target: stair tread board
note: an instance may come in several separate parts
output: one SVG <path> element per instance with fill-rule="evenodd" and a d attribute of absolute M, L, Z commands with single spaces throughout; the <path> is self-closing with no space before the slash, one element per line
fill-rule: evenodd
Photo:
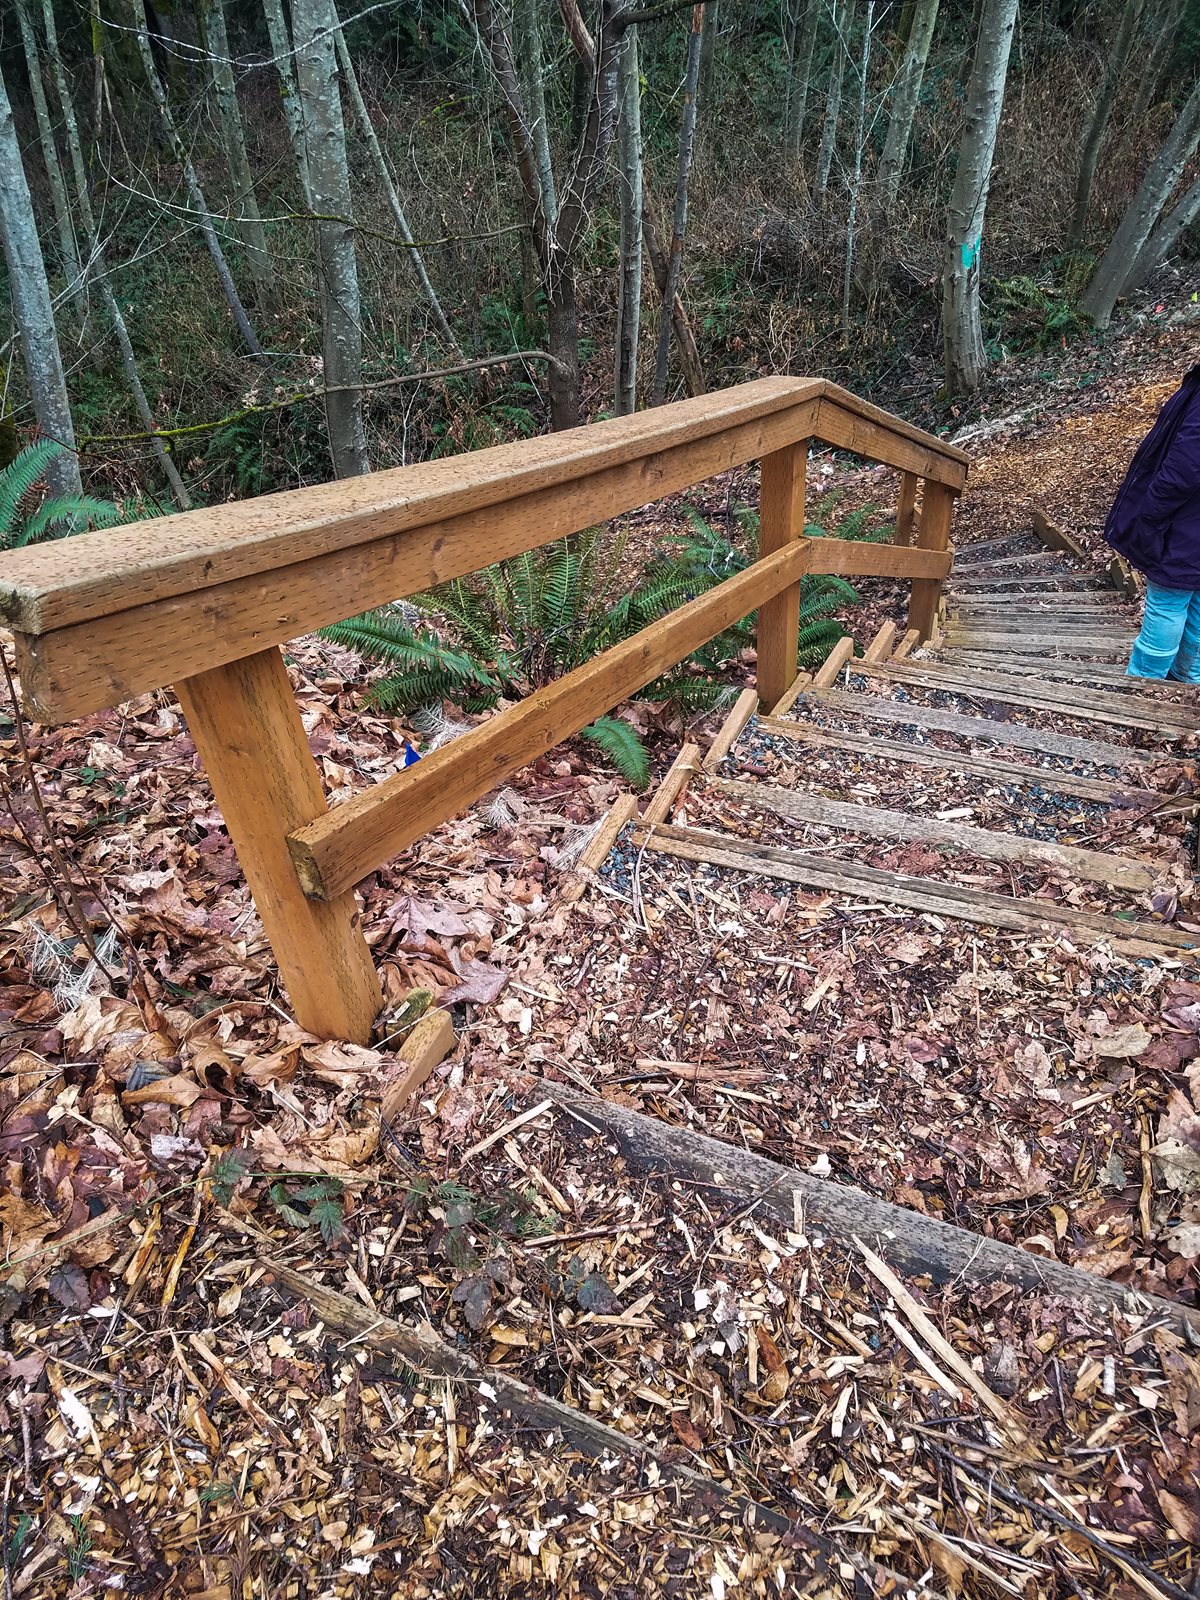
<path fill-rule="evenodd" d="M 860 717 L 901 726 L 911 726 L 944 732 L 972 741 L 1003 745 L 1059 755 L 1098 767 L 1116 770 L 1137 767 L 1176 758 L 1155 756 L 1139 750 L 1010 722 L 1000 722 L 864 694 L 831 689 L 801 693 L 794 710 L 811 706 L 830 708 L 834 714 L 852 719 Z"/>
<path fill-rule="evenodd" d="M 1167 792 L 1145 788 L 1116 779 L 1087 778 L 1057 768 L 1007 761 L 996 757 L 891 739 L 885 735 L 821 729 L 810 723 L 760 718 L 757 725 L 772 735 L 812 748 L 853 753 L 883 763 L 894 763 L 929 771 L 966 774 L 994 784 L 1041 788 L 1047 792 L 1078 798 L 1103 806 L 1150 808 L 1174 798 Z M 749 726 L 742 738 L 753 739 L 756 725 Z"/>
<path fill-rule="evenodd" d="M 1031 530 L 1018 531 L 964 544 L 961 548 L 964 555 L 969 554 L 990 556 L 1007 552 L 1011 546 L 1018 544 L 1028 545 L 1028 553 L 1047 553 L 1045 547 Z"/>
<path fill-rule="evenodd" d="M 849 802 L 775 784 L 718 778 L 713 786 L 747 805 L 830 832 L 902 842 L 930 842 L 940 851 L 964 853 L 995 862 L 1020 862 L 1136 895 L 1148 891 L 1155 883 L 1155 871 L 1146 862 L 1133 858 L 931 815 L 899 810 L 871 802 Z"/>
<path fill-rule="evenodd" d="M 1109 940 L 1122 947 L 1152 955 L 1191 953 L 1200 945 L 1200 936 L 1165 924 L 1137 922 L 1062 906 L 1049 901 L 1022 899 L 964 886 L 937 877 L 924 878 L 767 845 L 704 830 L 665 825 L 642 838 L 645 850 L 703 860 L 751 874 L 772 876 L 803 885 L 1022 932 L 1059 931 L 1091 941 Z"/>
<path fill-rule="evenodd" d="M 1099 714 L 1100 720 L 1157 731 L 1174 731 L 1181 735 L 1195 735 L 1200 723 L 1195 715 L 1137 694 L 1120 694 L 1099 689 L 1057 686 L 1052 680 L 1031 680 L 1001 673 L 939 665 L 933 662 L 902 663 L 855 661 L 853 670 L 867 678 L 887 680 L 934 689 L 959 689 L 978 698 L 1003 701 L 1070 716 L 1086 710 Z"/>
<path fill-rule="evenodd" d="M 936 659 L 946 664 L 1032 676 L 1041 676 L 1048 680 L 1101 686 L 1111 693 L 1132 693 L 1156 700 L 1160 697 L 1175 696 L 1182 705 L 1200 705 L 1200 685 L 1190 685 L 1169 680 L 1146 679 L 1129 675 L 1123 665 L 1020 656 L 1010 653 L 989 655 L 985 652 L 961 652 L 949 649 L 940 653 Z M 923 661 L 935 658 L 919 656 L 911 659 Z"/>
<path fill-rule="evenodd" d="M 970 550 L 960 547 L 956 551 L 953 570 L 963 572 L 981 572 L 992 573 L 1018 570 L 1025 571 L 1030 570 L 1076 576 L 1080 569 L 1064 560 L 1060 555 L 1042 549 L 1014 555 L 990 557 L 982 560 L 972 559 Z"/>

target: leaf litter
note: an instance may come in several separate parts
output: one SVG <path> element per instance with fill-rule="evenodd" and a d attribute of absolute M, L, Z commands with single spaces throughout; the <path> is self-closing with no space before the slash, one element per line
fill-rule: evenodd
<path fill-rule="evenodd" d="M 842 1240 L 763 1218 L 752 1195 L 632 1168 L 605 1136 L 545 1102 L 528 1074 L 557 1079 L 1146 1291 L 1194 1304 L 1200 1236 L 1200 994 L 1187 961 L 1147 961 L 1061 937 L 1003 934 L 646 854 L 626 837 L 578 905 L 561 899 L 572 848 L 617 791 L 568 749 L 514 779 L 503 800 L 435 833 L 364 886 L 365 919 L 397 1034 L 428 1004 L 452 1008 L 464 1044 L 386 1127 L 377 1106 L 399 1064 L 394 1050 L 317 1042 L 290 1023 L 252 907 L 174 703 L 159 696 L 39 737 L 35 753 L 100 962 L 49 891 L 38 819 L 13 763 L 1 871 L 11 909 L 0 940 L 5 1032 L 0 1051 L 0 1217 L 7 1268 L 0 1290 L 5 1585 L 24 1594 L 425 1594 L 1182 1595 L 1194 1589 L 1200 1368 L 1189 1339 L 1131 1303 L 1106 1315 L 1018 1289 L 899 1280 L 887 1265 L 887 1240 Z M 1153 862 L 1175 898 L 1156 907 L 1035 872 L 957 858 L 981 884 L 1188 922 L 1190 824 L 1082 802 L 1048 822 L 1024 786 L 1004 791 L 958 777 L 954 793 L 975 824 L 1027 828 Z M 308 640 L 288 652 L 306 726 L 334 798 L 388 773 L 401 759 L 400 729 L 361 710 L 341 657 Z M 911 767 L 807 754 L 830 796 L 863 799 L 855 784 L 948 799 Z M 449 1350 L 466 1377 L 397 1354 L 378 1331 L 399 1326 L 415 1350 Z M 924 871 L 920 859 L 863 837 L 850 856 Z M 719 822 L 699 785 L 684 799 L 686 821 Z M 1151 740 L 1072 723 L 1072 732 L 1150 750 Z M 975 712 L 976 702 L 916 695 L 917 701 Z M 739 828 L 766 825 L 720 799 Z M 350 1333 L 343 1300 L 368 1320 Z M 1066 725 L 1020 711 L 1023 726 Z"/>

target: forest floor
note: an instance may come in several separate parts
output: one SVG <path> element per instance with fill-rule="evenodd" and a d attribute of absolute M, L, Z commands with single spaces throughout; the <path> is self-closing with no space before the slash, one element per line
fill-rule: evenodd
<path fill-rule="evenodd" d="M 1200 1530 L 1200 1364 L 1183 1333 L 1133 1310 L 1120 1317 L 1013 1288 L 950 1282 L 907 1298 L 871 1253 L 695 1175 L 642 1172 L 604 1129 L 555 1100 L 554 1082 L 1079 1267 L 1195 1305 L 1200 1213 L 1165 1187 L 1151 1150 L 1168 1136 L 1200 1149 L 1200 989 L 1175 972 L 1153 987 L 1111 957 L 1063 959 L 1033 941 L 896 914 L 868 939 L 856 910 L 823 893 L 736 882 L 620 848 L 577 901 L 573 860 L 622 787 L 576 745 L 562 747 L 363 885 L 365 922 L 392 1013 L 417 989 L 452 1014 L 461 1047 L 387 1124 L 378 1107 L 403 1066 L 394 1050 L 317 1042 L 296 1028 L 177 705 L 165 692 L 59 730 L 30 729 L 32 766 L 57 844 L 52 849 L 10 718 L 0 718 L 9 812 L 1 828 L 0 1218 L 6 1268 L 0 1284 L 0 1546 L 6 1595 L 318 1596 L 879 1594 L 1192 1595 Z M 1099 382 L 1009 385 L 1010 420 L 981 439 L 957 534 L 961 544 L 1026 525 L 1033 506 L 1092 541 L 1132 448 L 1188 363 L 1186 331 L 1136 336 Z M 334 800 L 397 768 L 408 731 L 363 709 L 350 656 L 308 639 L 287 652 L 305 723 Z M 851 508 L 895 494 L 880 473 L 817 461 Z M 849 620 L 859 641 L 903 609 L 899 587 L 872 582 Z M 422 1328 L 486 1372 L 454 1381 L 421 1360 Z M 754 490 L 742 474 L 687 501 L 715 517 Z M 596 1424 L 592 1450 L 554 1430 L 554 1401 Z M 662 766 L 681 733 L 640 707 Z M 643 519 L 646 545 L 680 519 L 678 502 Z M 937 1355 L 922 1314 L 951 1347 Z"/>

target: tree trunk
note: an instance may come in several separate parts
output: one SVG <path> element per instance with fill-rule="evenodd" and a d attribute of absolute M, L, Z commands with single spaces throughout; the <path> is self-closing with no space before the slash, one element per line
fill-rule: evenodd
<path fill-rule="evenodd" d="M 263 352 L 238 292 L 214 228 L 211 215 L 194 167 L 178 130 L 161 80 L 154 62 L 147 29 L 143 21 L 134 30 L 144 72 L 155 103 L 164 137 L 184 177 L 191 208 L 206 244 L 225 298 L 241 337 L 253 356 L 262 358 Z"/>
<path fill-rule="evenodd" d="M 798 0 L 792 0 L 787 16 L 786 31 L 789 66 L 784 119 L 784 149 L 786 158 L 798 165 L 801 159 L 812 64 L 823 0 L 806 0 L 799 16 L 794 8 Z"/>
<path fill-rule="evenodd" d="M 397 189 L 363 98 L 343 28 L 338 21 L 336 41 L 342 75 L 364 138 L 370 150 L 386 194 L 395 224 L 418 282 L 446 344 L 457 360 L 464 359 L 463 351 L 447 320 L 438 296 L 428 276 L 423 257 L 413 238 Z M 330 0 L 336 18 L 336 5 Z"/>
<path fill-rule="evenodd" d="M 227 159 L 232 177 L 237 208 L 236 226 L 244 242 L 259 309 L 265 311 L 273 310 L 278 302 L 273 265 L 255 194 L 228 42 L 224 6 L 226 0 L 202 0 L 200 14 L 203 34 Z"/>
<path fill-rule="evenodd" d="M 293 63 L 292 43 L 282 8 L 282 0 L 262 0 L 273 61 L 280 77 L 280 90 L 286 122 L 295 157 L 306 206 L 312 211 L 311 189 L 302 112 L 297 91 Z"/>
<path fill-rule="evenodd" d="M 868 76 L 875 0 L 867 0 L 862 51 L 860 61 L 855 127 L 853 176 L 851 182 L 842 291 L 841 317 L 843 336 L 848 342 L 850 331 L 850 309 L 852 280 L 858 209 L 862 176 Z"/>
<path fill-rule="evenodd" d="M 1018 0 L 984 0 L 967 99 L 967 113 L 948 213 L 948 237 L 945 257 L 943 295 L 943 331 L 947 390 L 953 394 L 973 392 L 979 385 L 986 362 L 981 329 L 979 292 L 981 241 Z"/>
<path fill-rule="evenodd" d="M 1068 247 L 1073 250 L 1080 249 L 1084 237 L 1099 154 L 1123 76 L 1133 37 L 1144 7 L 1145 0 L 1126 0 L 1114 45 L 1106 57 L 1104 74 L 1082 149 L 1076 183 L 1072 218 L 1068 234 Z"/>
<path fill-rule="evenodd" d="M 580 382 L 578 351 L 579 334 L 573 263 L 565 258 L 558 261 L 545 283 L 547 310 L 548 350 L 552 360 L 548 377 L 548 388 L 551 430 L 557 431 L 578 426 L 581 420 Z"/>
<path fill-rule="evenodd" d="M 699 80 L 699 85 L 707 100 L 712 91 L 716 42 L 719 24 L 720 0 L 706 0 L 706 10 L 701 42 L 701 54 Z"/>
<path fill-rule="evenodd" d="M 904 56 L 896 81 L 893 104 L 878 173 L 878 184 L 882 195 L 885 214 L 890 214 L 896 202 L 907 156 L 916 109 L 919 101 L 938 14 L 939 0 L 918 0 L 911 20 Z"/>
<path fill-rule="evenodd" d="M 616 334 L 615 409 L 617 415 L 632 414 L 636 408 L 638 354 L 642 283 L 642 227 L 643 191 L 640 79 L 637 26 L 629 26 L 622 38 L 618 94 L 618 127 L 620 223 L 620 266 Z"/>
<path fill-rule="evenodd" d="M 1081 299 L 1081 308 L 1099 328 L 1107 327 L 1117 300 L 1129 278 L 1130 271 L 1154 229 L 1200 139 L 1200 79 L 1198 79 L 1158 155 L 1154 159 Z"/>
<path fill-rule="evenodd" d="M 694 147 L 699 72 L 704 21 L 704 3 L 693 6 L 683 92 L 684 97 L 677 165 L 677 181 L 671 244 L 660 321 L 651 403 L 656 406 L 665 402 L 666 395 L 673 308 L 681 275 L 683 242 L 686 232 L 688 201 L 688 186 Z"/>
<path fill-rule="evenodd" d="M 49 286 L 39 244 L 33 208 L 6 86 L 0 75 L 0 238 L 8 268 L 10 293 L 36 419 L 43 435 L 65 447 L 47 470 L 47 478 L 56 494 L 82 491 L 72 423 Z"/>
<path fill-rule="evenodd" d="M 680 295 L 677 291 L 671 306 L 672 325 L 685 383 L 690 396 L 706 393 L 706 385 L 696 342 Z M 668 256 L 663 248 L 653 210 L 652 197 L 643 171 L 643 202 L 642 219 L 643 237 L 652 271 L 659 294 L 664 297 L 667 286 Z"/>
<path fill-rule="evenodd" d="M 27 67 L 31 97 L 33 101 L 44 165 L 49 183 L 58 237 L 62 270 L 72 299 L 81 318 L 86 312 L 79 257 L 53 128 L 45 95 L 35 29 L 28 14 L 28 0 L 16 0 L 17 15 Z"/>
<path fill-rule="evenodd" d="M 542 41 L 537 0 L 514 0 L 513 12 L 514 34 L 522 87 L 528 107 L 529 128 L 540 189 L 540 203 L 548 226 L 552 228 L 557 220 L 558 203 L 549 142 L 549 127 L 546 109 Z"/>
<path fill-rule="evenodd" d="M 852 15 L 853 0 L 833 0 L 833 51 L 829 73 L 824 120 L 817 166 L 816 187 L 818 193 L 824 195 L 827 191 L 836 144 L 837 131 L 840 114 L 845 65 L 848 53 L 848 30 Z"/>
<path fill-rule="evenodd" d="M 1141 76 L 1137 94 L 1125 125 L 1132 133 L 1140 128 L 1162 80 L 1163 74 L 1172 56 L 1180 27 L 1187 10 L 1188 0 L 1168 0 L 1163 15 L 1159 15 L 1157 6 L 1152 20 L 1153 40 L 1146 55 L 1145 68 Z"/>
<path fill-rule="evenodd" d="M 97 281 L 117 343 L 123 368 L 143 427 L 152 433 L 157 425 L 137 369 L 135 355 L 125 319 L 113 289 L 93 211 L 74 104 L 59 48 L 52 0 L 43 0 L 43 14 L 49 58 L 52 66 L 75 184 L 77 205 L 89 251 L 89 271 Z M 179 507 L 187 510 L 191 505 L 191 498 L 174 464 L 165 441 L 155 437 L 152 447 Z"/>
<path fill-rule="evenodd" d="M 1200 179 L 1197 179 L 1167 216 L 1160 221 L 1137 256 L 1121 292 L 1127 293 L 1140 286 L 1161 263 L 1176 244 L 1183 233 L 1200 215 Z"/>
<path fill-rule="evenodd" d="M 349 220 L 353 214 L 335 47 L 336 19 L 332 0 L 293 0 L 292 13 L 298 91 L 303 117 L 314 213 L 348 220 L 316 222 L 325 383 L 334 391 L 325 395 L 327 425 L 335 475 L 342 478 L 370 471 L 364 428 L 361 385 L 361 313 L 354 232 Z"/>

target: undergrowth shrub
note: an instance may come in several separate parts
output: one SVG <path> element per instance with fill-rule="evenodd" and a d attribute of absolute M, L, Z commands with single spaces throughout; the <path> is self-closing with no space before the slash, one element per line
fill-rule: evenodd
<path fill-rule="evenodd" d="M 393 603 L 325 628 L 324 635 L 388 670 L 367 689 L 367 701 L 378 709 L 399 714 L 447 701 L 476 713 L 525 696 L 634 634 L 750 565 L 757 545 L 757 513 L 747 509 L 737 513 L 741 542 L 689 510 L 687 530 L 668 536 L 664 550 L 647 564 L 636 584 L 628 588 L 623 564 L 628 537 L 623 531 L 610 538 L 595 528 L 492 566 L 407 601 Z M 754 640 L 755 613 L 722 632 L 637 693 L 637 698 L 666 703 L 681 716 L 714 708 L 729 692 L 729 667 Z M 839 577 L 813 575 L 801 580 L 798 658 L 803 666 L 823 658 L 845 629 L 832 613 L 859 600 L 855 588 Z M 581 731 L 631 783 L 644 788 L 649 778 L 649 754 L 633 726 L 617 716 L 603 716 Z M 839 537 L 877 537 L 866 529 L 873 506 L 845 517 L 836 531 Z M 805 531 L 819 535 L 825 530 L 813 523 Z"/>

